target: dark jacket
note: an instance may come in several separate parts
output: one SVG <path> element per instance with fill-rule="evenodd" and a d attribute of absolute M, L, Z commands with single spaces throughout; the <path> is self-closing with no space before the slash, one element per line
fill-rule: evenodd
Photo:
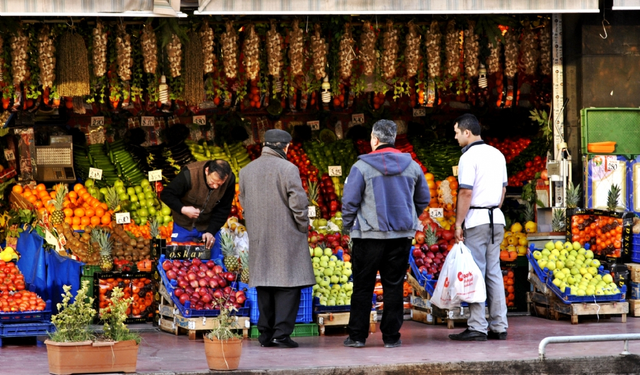
<path fill-rule="evenodd" d="M 230 173 L 225 183 L 215 190 L 210 188 L 207 184 L 204 170 L 207 160 L 190 164 L 183 168 L 176 178 L 162 191 L 161 198 L 163 202 L 172 209 L 174 223 L 188 230 L 195 228 L 202 232 L 208 232 L 215 235 L 225 223 L 229 215 L 235 192 L 235 175 Z M 203 211 L 195 221 L 182 214 L 181 209 L 185 206 L 193 206 Z M 211 194 L 204 209 L 202 209 L 208 194 Z"/>
<path fill-rule="evenodd" d="M 356 238 L 382 239 L 403 238 L 413 238 L 418 225 L 418 217 L 428 205 L 430 201 L 429 189 L 421 169 L 408 153 L 402 153 L 394 148 L 384 147 L 366 155 L 359 156 L 359 160 L 353 165 L 344 187 L 342 206 L 343 222 L 344 228 L 351 229 L 351 237 Z"/>

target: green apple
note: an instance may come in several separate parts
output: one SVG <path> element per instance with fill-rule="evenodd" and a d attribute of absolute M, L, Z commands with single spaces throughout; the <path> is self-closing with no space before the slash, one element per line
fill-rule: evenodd
<path fill-rule="evenodd" d="M 127 200 L 127 201 L 129 200 L 129 196 L 125 193 L 121 193 L 123 194 L 119 194 L 118 197 L 120 201 L 124 201 Z"/>
<path fill-rule="evenodd" d="M 592 259 L 594 256 L 594 254 L 592 250 L 586 250 L 584 256 L 588 259 Z"/>
<path fill-rule="evenodd" d="M 90 188 L 94 186 L 94 180 L 92 179 L 87 179 L 84 184 L 87 189 Z"/>
<path fill-rule="evenodd" d="M 128 189 L 127 187 L 127 194 L 130 196 L 137 194 L 137 193 L 133 187 L 129 187 Z"/>
<path fill-rule="evenodd" d="M 552 242 L 554 241 L 550 241 L 545 244 L 545 249 L 550 250 L 554 249 L 555 247 L 554 243 Z"/>
<path fill-rule="evenodd" d="M 321 260 L 319 261 L 320 267 L 327 268 L 328 266 L 328 262 L 323 260 Z"/>
<path fill-rule="evenodd" d="M 118 188 L 119 187 L 123 187 L 124 185 L 123 181 L 119 180 L 121 179 L 116 179 L 114 182 L 114 187 Z"/>
<path fill-rule="evenodd" d="M 565 242 L 564 247 L 564 249 L 568 250 L 572 250 L 573 248 L 573 244 L 570 242 Z"/>
<path fill-rule="evenodd" d="M 164 215 L 163 220 L 164 225 L 165 225 L 169 224 L 172 220 L 172 216 L 165 216 Z"/>
<path fill-rule="evenodd" d="M 559 250 L 563 249 L 564 245 L 565 244 L 561 241 L 556 241 L 554 245 L 555 249 Z"/>
<path fill-rule="evenodd" d="M 156 200 L 152 198 L 153 199 L 146 199 L 146 202 L 148 207 L 155 206 L 156 206 L 157 202 Z"/>
<path fill-rule="evenodd" d="M 144 193 L 143 192 L 139 192 L 136 194 L 139 200 L 145 200 L 146 198 Z"/>
<path fill-rule="evenodd" d="M 142 187 L 140 186 L 136 186 L 135 185 L 134 190 L 136 194 L 142 193 Z"/>
<path fill-rule="evenodd" d="M 602 280 L 607 283 L 612 283 L 613 281 L 613 279 L 611 275 L 610 274 L 606 274 L 602 276 Z"/>
<path fill-rule="evenodd" d="M 592 266 L 597 268 L 600 267 L 601 264 L 599 260 L 595 259 L 593 259 L 592 258 L 591 263 Z"/>
<path fill-rule="evenodd" d="M 331 259 L 328 263 L 328 266 L 332 268 L 336 268 L 336 262 L 332 260 Z"/>
<path fill-rule="evenodd" d="M 325 256 L 329 257 L 334 254 L 333 253 L 331 248 L 325 248 L 324 250 L 324 254 Z"/>
<path fill-rule="evenodd" d="M 538 260 L 542 258 L 542 253 L 540 251 L 536 250 L 532 253 L 532 255 L 534 259 Z"/>
<path fill-rule="evenodd" d="M 332 268 L 325 268 L 324 273 L 324 275 L 328 277 L 333 275 L 334 271 Z"/>
<path fill-rule="evenodd" d="M 564 272 L 560 271 L 556 273 L 555 274 L 555 279 L 553 280 L 559 280 L 561 281 L 566 279 L 566 274 Z"/>
<path fill-rule="evenodd" d="M 551 253 L 549 249 L 546 248 L 541 251 L 543 257 L 548 257 Z"/>
<path fill-rule="evenodd" d="M 551 260 L 547 262 L 546 267 L 548 270 L 552 271 L 556 269 L 556 262 Z"/>
<path fill-rule="evenodd" d="M 574 250 L 579 250 L 582 246 L 579 241 L 574 241 L 572 244 L 573 251 Z"/>
<path fill-rule="evenodd" d="M 587 251 L 583 248 L 582 248 L 578 250 L 578 255 L 583 255 L 584 257 L 584 255 L 586 252 Z"/>
<path fill-rule="evenodd" d="M 315 247 L 313 251 L 314 251 L 313 257 L 322 257 L 323 255 L 323 249 L 319 247 Z"/>
<path fill-rule="evenodd" d="M 156 215 L 157 211 L 155 207 L 151 206 L 148 206 L 148 209 L 149 215 Z"/>
<path fill-rule="evenodd" d="M 163 204 L 161 211 L 164 216 L 168 216 L 172 214 L 171 209 L 167 206 Z"/>
<path fill-rule="evenodd" d="M 138 202 L 138 198 L 135 194 L 131 194 L 130 196 L 129 194 L 129 200 L 132 202 Z"/>
<path fill-rule="evenodd" d="M 559 257 L 560 255 L 560 251 L 558 249 L 554 249 L 550 251 L 551 255 L 556 256 L 554 257 Z"/>
<path fill-rule="evenodd" d="M 339 283 L 340 279 L 338 276 L 334 275 L 332 275 L 331 278 L 331 283 L 335 284 Z"/>
<path fill-rule="evenodd" d="M 547 261 L 548 260 L 542 259 L 538 260 L 537 262 L 540 269 L 544 269 L 546 267 Z"/>

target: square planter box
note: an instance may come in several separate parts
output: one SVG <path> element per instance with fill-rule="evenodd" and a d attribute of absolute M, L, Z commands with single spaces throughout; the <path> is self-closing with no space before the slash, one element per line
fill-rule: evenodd
<path fill-rule="evenodd" d="M 88 341 L 72 343 L 62 343 L 46 340 L 49 368 L 50 373 L 55 374 L 100 373 L 108 373 L 119 372 L 132 373 L 136 372 L 138 349 L 138 344 L 133 340 L 117 342 L 96 342 Z"/>

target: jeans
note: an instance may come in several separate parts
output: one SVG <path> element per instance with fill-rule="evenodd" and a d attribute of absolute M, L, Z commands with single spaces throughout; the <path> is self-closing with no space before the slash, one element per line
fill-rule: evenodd
<path fill-rule="evenodd" d="M 470 317 L 467 323 L 470 330 L 486 333 L 489 329 L 495 332 L 504 332 L 508 329 L 507 316 L 507 310 L 504 286 L 499 257 L 500 247 L 504 234 L 504 225 L 494 225 L 494 244 L 491 243 L 491 229 L 489 223 L 465 229 L 464 238 L 464 244 L 469 248 L 476 263 L 483 275 L 485 280 L 487 296 L 487 305 L 489 309 L 489 322 L 486 318 L 484 303 L 469 303 Z"/>
<path fill-rule="evenodd" d="M 385 239 L 353 239 L 352 257 L 353 293 L 351 299 L 351 306 L 348 330 L 350 338 L 355 341 L 365 342 L 369 333 L 370 315 L 372 307 L 372 298 L 376 280 L 376 275 L 379 270 L 384 296 L 384 306 L 380 329 L 385 343 L 394 343 L 400 339 L 399 331 L 403 323 L 403 285 L 408 263 L 412 240 L 407 238 Z"/>

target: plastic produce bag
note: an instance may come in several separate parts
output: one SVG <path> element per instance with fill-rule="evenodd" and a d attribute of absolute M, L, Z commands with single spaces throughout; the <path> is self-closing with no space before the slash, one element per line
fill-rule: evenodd
<path fill-rule="evenodd" d="M 442 309 L 451 309 L 460 305 L 461 301 L 457 295 L 455 286 L 452 281 L 456 279 L 456 267 L 455 263 L 459 250 L 458 245 L 455 245 L 448 254 L 441 270 L 439 279 L 434 290 L 431 300 L 431 303 Z"/>
<path fill-rule="evenodd" d="M 484 278 L 469 249 L 460 241 L 457 247 L 455 246 L 449 254 L 455 250 L 457 254 L 455 258 L 455 271 L 456 276 L 453 283 L 455 288 L 456 295 L 461 301 L 469 303 L 484 303 L 486 299 L 486 288 Z"/>

